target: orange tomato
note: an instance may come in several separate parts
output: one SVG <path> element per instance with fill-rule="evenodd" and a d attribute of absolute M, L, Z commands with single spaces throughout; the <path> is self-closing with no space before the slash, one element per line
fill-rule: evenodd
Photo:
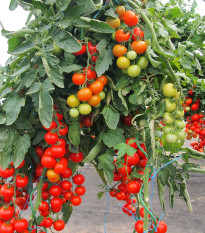
<path fill-rule="evenodd" d="M 131 44 L 131 48 L 138 54 L 142 54 L 146 51 L 147 47 L 147 45 L 145 41 L 135 41 Z"/>
<path fill-rule="evenodd" d="M 123 17 L 125 13 L 125 7 L 123 6 L 117 6 L 116 9 L 116 13 L 120 16 L 118 17 Z"/>
<path fill-rule="evenodd" d="M 84 89 L 79 90 L 77 94 L 79 100 L 82 101 L 87 101 L 92 97 L 92 93 L 91 89 L 87 88 L 82 88 Z"/>
<path fill-rule="evenodd" d="M 125 46 L 118 44 L 114 46 L 113 49 L 113 53 L 115 57 L 120 57 L 127 53 L 127 48 Z"/>
<path fill-rule="evenodd" d="M 120 19 L 119 18 L 107 17 L 106 19 L 106 23 L 115 29 L 117 29 L 120 25 Z"/>
<path fill-rule="evenodd" d="M 89 101 L 88 102 L 89 105 L 93 106 L 97 106 L 100 102 L 101 100 L 99 95 L 93 95 Z"/>
<path fill-rule="evenodd" d="M 103 82 L 101 83 L 105 86 L 107 83 L 107 77 L 104 75 L 99 76 L 101 77 L 97 77 L 96 81 L 98 81 Z"/>
<path fill-rule="evenodd" d="M 60 175 L 56 173 L 53 169 L 49 169 L 47 172 L 47 176 L 48 180 L 52 183 L 56 183 L 60 178 Z"/>
<path fill-rule="evenodd" d="M 97 80 L 98 81 L 93 82 L 89 87 L 93 94 L 97 94 L 101 92 L 103 89 L 104 88 L 103 83 Z"/>

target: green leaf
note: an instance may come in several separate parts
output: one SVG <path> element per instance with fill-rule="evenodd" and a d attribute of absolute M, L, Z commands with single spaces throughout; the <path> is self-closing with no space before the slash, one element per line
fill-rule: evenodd
<path fill-rule="evenodd" d="M 66 225 L 69 220 L 73 210 L 73 207 L 71 206 L 67 203 L 65 203 L 62 208 L 62 211 L 63 215 L 62 219 L 65 223 Z"/>
<path fill-rule="evenodd" d="M 41 87 L 41 83 L 37 82 L 36 82 L 32 84 L 29 89 L 26 93 L 26 95 L 30 95 L 40 91 Z"/>
<path fill-rule="evenodd" d="M 79 146 L 80 142 L 80 137 L 81 131 L 80 124 L 76 121 L 72 121 L 70 125 L 69 124 L 69 129 L 68 136 L 70 141 L 75 147 Z"/>
<path fill-rule="evenodd" d="M 103 196 L 105 192 L 101 192 L 97 193 L 98 200 L 100 200 Z"/>
<path fill-rule="evenodd" d="M 104 147 L 103 143 L 97 143 L 92 149 L 89 153 L 84 159 L 83 162 L 85 163 L 89 163 L 93 161 L 99 153 L 103 150 L 105 146 Z"/>
<path fill-rule="evenodd" d="M 89 30 L 94 32 L 101 33 L 106 33 L 110 34 L 114 32 L 115 31 L 111 26 L 104 22 L 94 19 L 92 19 L 90 23 L 90 27 Z"/>
<path fill-rule="evenodd" d="M 109 65 L 112 65 L 112 61 L 114 58 L 112 50 L 110 46 L 108 47 L 110 48 L 106 49 L 107 47 L 107 41 L 104 39 L 98 43 L 98 44 L 97 48 L 100 54 L 96 62 L 96 71 L 98 76 L 100 76 L 106 72 L 109 68 Z"/>
<path fill-rule="evenodd" d="M 44 217 L 40 215 L 40 216 L 37 217 L 36 222 L 38 226 L 42 221 L 44 218 Z"/>
<path fill-rule="evenodd" d="M 5 124 L 6 120 L 6 118 L 4 116 L 0 115 L 0 124 Z"/>
<path fill-rule="evenodd" d="M 17 8 L 18 4 L 17 0 L 11 0 L 9 6 L 9 10 L 13 11 L 14 10 Z"/>
<path fill-rule="evenodd" d="M 17 37 L 26 37 L 27 34 L 32 34 L 36 31 L 29 29 L 23 29 L 18 31 L 12 32 L 13 31 L 2 30 L 2 35 L 6 37 L 6 38 Z"/>
<path fill-rule="evenodd" d="M 115 130 L 116 129 L 120 118 L 120 114 L 119 113 L 114 111 L 110 106 L 105 106 L 102 111 L 102 113 L 106 122 L 107 126 L 111 129 Z"/>
<path fill-rule="evenodd" d="M 19 95 L 13 93 L 9 95 L 8 95 L 5 101 L 4 102 L 3 106 L 3 110 L 6 111 L 6 125 L 10 125 L 14 123 L 18 117 L 19 113 L 20 113 L 21 107 L 25 105 L 25 99 L 20 97 Z"/>
<path fill-rule="evenodd" d="M 50 29 L 49 34 L 51 36 L 52 36 L 54 43 L 62 49 L 69 53 L 72 53 L 80 51 L 82 49 L 81 45 L 77 39 L 73 37 L 71 33 L 61 30 L 59 27 L 55 26 L 54 26 Z"/>
<path fill-rule="evenodd" d="M 19 166 L 23 161 L 27 152 L 31 145 L 30 136 L 27 134 L 22 135 L 24 136 L 19 136 L 19 137 L 15 144 L 14 149 L 14 154 L 13 161 L 15 168 Z"/>
<path fill-rule="evenodd" d="M 68 8 L 64 14 L 65 17 L 60 21 L 60 26 L 64 29 L 65 29 L 73 24 L 73 21 L 78 18 L 83 14 L 85 13 L 85 5 L 83 6 L 73 6 Z"/>
<path fill-rule="evenodd" d="M 104 14 L 107 16 L 113 17 L 114 18 L 118 18 L 119 16 L 120 15 L 116 14 L 114 8 L 108 8 L 110 9 L 106 10 Z"/>
<path fill-rule="evenodd" d="M 184 199 L 190 212 L 193 212 L 193 210 L 189 194 L 187 187 L 186 181 L 187 180 L 183 179 L 183 183 L 181 183 L 179 184 L 180 188 L 180 194 L 179 196 Z"/>
<path fill-rule="evenodd" d="M 62 66 L 60 69 L 61 73 L 66 72 L 64 73 L 69 73 L 78 71 L 82 69 L 83 67 L 81 65 L 73 64 L 69 66 Z"/>
<path fill-rule="evenodd" d="M 120 93 L 118 92 L 117 92 L 112 89 L 111 90 L 112 99 L 114 106 L 115 106 L 117 110 L 122 111 L 124 111 L 126 109 L 122 102 L 122 99 L 120 98 L 118 94 Z"/>
<path fill-rule="evenodd" d="M 48 76 L 54 84 L 61 88 L 64 88 L 64 78 L 60 73 L 60 68 L 58 64 L 59 64 L 59 59 L 51 54 L 45 52 L 43 57 L 42 55 L 42 59 L 44 67 Z"/>
<path fill-rule="evenodd" d="M 164 13 L 164 16 L 168 19 L 172 19 L 177 18 L 183 16 L 182 10 L 177 6 L 173 6 L 169 5 L 166 9 Z"/>
<path fill-rule="evenodd" d="M 197 159 L 204 159 L 205 158 L 205 154 L 189 148 L 181 148 L 181 152 L 182 151 L 186 152 L 187 155 L 192 158 Z"/>
<path fill-rule="evenodd" d="M 35 50 L 35 43 L 34 45 L 33 41 L 27 40 L 23 42 L 14 48 L 7 52 L 10 54 L 14 55 L 18 55 L 22 54 L 29 53 Z"/>
<path fill-rule="evenodd" d="M 36 145 L 43 141 L 44 140 L 45 132 L 46 131 L 38 131 L 36 135 L 33 140 L 32 145 Z"/>
<path fill-rule="evenodd" d="M 157 176 L 157 182 L 158 190 L 158 194 L 161 206 L 163 210 L 165 210 L 164 195 L 164 187 L 161 183 L 159 178 Z"/>
<path fill-rule="evenodd" d="M 72 0 L 57 0 L 57 2 L 61 7 L 61 11 L 65 11 L 68 7 L 71 1 Z"/>
<path fill-rule="evenodd" d="M 12 37 L 14 38 L 9 38 L 8 41 L 8 53 L 16 49 L 19 45 L 20 44 L 25 40 L 23 37 Z"/>
<path fill-rule="evenodd" d="M 103 169 L 108 179 L 108 180 L 110 184 L 113 180 L 113 174 L 114 176 L 113 172 L 115 167 L 113 163 L 114 158 L 115 154 L 113 150 L 108 150 L 106 153 L 98 157 L 99 163 L 98 167 L 99 169 Z"/>
<path fill-rule="evenodd" d="M 77 0 L 77 4 L 81 6 L 85 6 L 85 13 L 86 11 L 85 15 L 89 15 L 97 10 L 97 9 L 93 1 L 91 0 Z"/>
<path fill-rule="evenodd" d="M 47 128 L 49 128 L 51 124 L 53 116 L 53 100 L 49 93 L 45 91 L 41 91 L 39 97 L 39 118 L 42 124 Z"/>
<path fill-rule="evenodd" d="M 109 130 L 105 133 L 103 133 L 102 139 L 103 141 L 109 148 L 114 147 L 118 144 L 122 142 L 125 142 L 125 138 L 123 134 L 124 132 L 124 130 L 120 128 L 115 129 L 117 130 Z"/>
<path fill-rule="evenodd" d="M 113 148 L 116 150 L 118 150 L 117 157 L 120 158 L 124 156 L 126 154 L 130 155 L 128 156 L 133 156 L 134 154 L 135 152 L 136 154 L 136 149 L 135 149 L 129 145 L 124 143 L 121 143 L 117 145 Z M 133 142 L 135 141 L 134 139 Z"/>

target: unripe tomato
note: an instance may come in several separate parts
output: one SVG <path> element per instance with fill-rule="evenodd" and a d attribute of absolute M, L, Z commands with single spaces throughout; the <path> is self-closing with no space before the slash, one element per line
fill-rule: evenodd
<path fill-rule="evenodd" d="M 166 110 L 167 112 L 171 112 L 175 110 L 176 108 L 176 103 L 174 102 L 170 102 L 170 100 L 169 99 L 165 99 L 166 103 Z"/>
<path fill-rule="evenodd" d="M 125 7 L 121 5 L 116 7 L 116 12 L 119 16 L 120 17 L 124 16 L 125 12 Z"/>
<path fill-rule="evenodd" d="M 173 130 L 173 128 L 169 126 L 164 126 L 163 128 L 163 132 L 164 134 L 168 134 L 172 132 Z"/>
<path fill-rule="evenodd" d="M 137 57 L 137 53 L 134 51 L 129 51 L 127 54 L 127 58 L 130 60 L 135 60 Z"/>
<path fill-rule="evenodd" d="M 70 95 L 67 99 L 67 103 L 70 107 L 74 108 L 79 106 L 80 102 L 78 98 L 74 95 Z"/>
<path fill-rule="evenodd" d="M 79 110 L 80 114 L 86 115 L 90 114 L 90 113 L 92 110 L 91 106 L 88 104 L 80 104 L 79 106 Z"/>
<path fill-rule="evenodd" d="M 74 118 L 78 117 L 79 116 L 79 112 L 77 108 L 71 108 L 69 112 L 70 116 Z"/>
<path fill-rule="evenodd" d="M 128 67 L 127 72 L 130 77 L 134 78 L 140 75 L 141 71 L 141 70 L 140 66 L 136 65 L 132 65 Z"/>
<path fill-rule="evenodd" d="M 105 99 L 105 93 L 106 92 L 102 91 L 99 93 L 97 94 L 99 95 L 101 100 Z"/>
<path fill-rule="evenodd" d="M 177 91 L 173 86 L 173 84 L 172 83 L 168 83 L 164 85 L 163 90 L 163 94 L 167 97 L 174 97 L 176 95 Z"/>
<path fill-rule="evenodd" d="M 105 21 L 106 23 L 115 29 L 117 29 L 120 25 L 120 19 L 119 18 L 107 17 Z"/>
<path fill-rule="evenodd" d="M 163 120 L 162 121 L 165 125 L 173 123 L 174 119 L 170 114 L 169 112 L 165 112 L 163 116 Z"/>
<path fill-rule="evenodd" d="M 141 69 L 145 69 L 148 65 L 148 61 L 146 57 L 142 56 L 141 56 L 138 62 L 137 63 L 137 64 Z"/>
<path fill-rule="evenodd" d="M 177 136 L 174 134 L 167 134 L 166 137 L 166 141 L 171 144 L 173 144 L 177 142 Z"/>
<path fill-rule="evenodd" d="M 127 69 L 130 65 L 130 60 L 128 58 L 124 57 L 119 57 L 117 60 L 117 66 L 121 69 Z"/>
<path fill-rule="evenodd" d="M 54 49 L 54 53 L 56 56 L 60 56 L 63 52 L 63 50 L 58 46 L 54 43 L 53 44 Z"/>

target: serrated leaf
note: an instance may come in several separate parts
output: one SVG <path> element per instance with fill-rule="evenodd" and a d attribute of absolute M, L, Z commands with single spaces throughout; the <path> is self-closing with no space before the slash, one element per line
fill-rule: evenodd
<path fill-rule="evenodd" d="M 28 71 L 21 76 L 23 76 L 22 79 L 25 83 L 26 88 L 30 87 L 33 82 L 37 79 L 37 77 L 36 73 L 31 70 Z"/>
<path fill-rule="evenodd" d="M 64 71 L 65 73 L 69 73 L 81 70 L 83 67 L 81 65 L 73 64 L 69 66 L 62 66 L 60 69 L 62 74 Z"/>
<path fill-rule="evenodd" d="M 69 220 L 73 210 L 73 207 L 66 203 L 65 203 L 62 208 L 62 211 L 63 215 L 62 219 L 65 223 L 66 224 Z"/>
<path fill-rule="evenodd" d="M 169 5 L 166 9 L 164 13 L 164 16 L 169 19 L 173 19 L 174 18 L 183 16 L 182 10 L 177 6 L 171 6 Z"/>
<path fill-rule="evenodd" d="M 3 29 L 2 31 L 2 35 L 6 37 L 6 38 L 17 37 L 24 37 L 28 34 L 32 34 L 36 31 L 29 29 L 23 29 L 18 31 L 12 32 L 14 31 L 8 31 Z"/>
<path fill-rule="evenodd" d="M 24 136 L 19 136 L 18 140 L 15 143 L 14 148 L 14 152 L 13 161 L 15 168 L 19 166 L 23 161 L 27 152 L 31 145 L 30 136 L 27 134 L 22 135 Z"/>
<path fill-rule="evenodd" d="M 80 138 L 81 130 L 80 125 L 77 121 L 73 121 L 69 126 L 69 131 L 68 136 L 71 143 L 76 147 L 78 147 L 80 143 Z"/>
<path fill-rule="evenodd" d="M 98 167 L 99 169 L 103 169 L 108 179 L 108 180 L 110 184 L 113 180 L 113 171 L 115 167 L 113 163 L 115 153 L 113 152 L 115 151 L 110 150 L 109 149 L 106 153 L 98 157 L 99 162 Z"/>
<path fill-rule="evenodd" d="M 93 161 L 99 153 L 103 150 L 105 146 L 104 147 L 103 143 L 97 143 L 92 149 L 89 153 L 84 159 L 83 162 L 85 163 L 89 163 Z"/>
<path fill-rule="evenodd" d="M 118 18 L 119 16 L 120 15 L 116 14 L 114 8 L 108 8 L 110 9 L 106 10 L 104 14 L 107 16 L 113 17 L 114 18 Z"/>
<path fill-rule="evenodd" d="M 124 143 L 120 143 L 113 148 L 116 150 L 118 150 L 117 157 L 120 158 L 124 156 L 126 154 L 130 155 L 128 156 L 133 156 L 134 154 L 135 152 L 136 154 L 136 149 L 135 149 L 129 145 Z M 133 142 L 135 141 L 134 139 Z"/>
<path fill-rule="evenodd" d="M 49 128 L 51 124 L 53 116 L 53 100 L 49 93 L 44 91 L 41 91 L 39 97 L 39 118 L 42 124 L 47 128 Z"/>
<path fill-rule="evenodd" d="M 93 1 L 91 0 L 77 0 L 78 5 L 83 6 L 85 6 L 85 15 L 89 15 L 97 10 L 97 9 Z"/>
<path fill-rule="evenodd" d="M 109 130 L 105 133 L 103 133 L 102 138 L 102 139 L 105 144 L 106 145 L 110 148 L 114 147 L 118 144 L 122 142 L 125 142 L 125 138 L 123 134 L 124 134 L 124 130 L 120 128 L 115 129 L 117 130 Z"/>
<path fill-rule="evenodd" d="M 71 33 L 65 31 L 60 29 L 59 27 L 55 26 L 54 26 L 50 29 L 49 34 L 50 35 L 51 35 L 53 39 L 54 43 L 62 49 L 69 53 L 72 53 L 80 51 L 82 49 L 81 45 L 77 39 L 73 37 Z"/>
<path fill-rule="evenodd" d="M 105 106 L 102 111 L 102 113 L 106 122 L 107 126 L 111 129 L 115 130 L 116 129 L 120 118 L 120 114 L 119 113 L 114 111 L 111 107 L 107 106 Z"/>
<path fill-rule="evenodd" d="M 29 89 L 26 93 L 26 95 L 30 95 L 40 91 L 41 89 L 41 83 L 37 82 L 36 82 L 32 84 Z"/>
<path fill-rule="evenodd" d="M 5 112 L 6 110 L 6 125 L 10 125 L 13 124 L 18 117 L 19 114 L 22 106 L 24 106 L 25 102 L 25 99 L 20 97 L 19 95 L 13 93 L 9 95 L 4 102 L 3 107 L 2 107 Z"/>

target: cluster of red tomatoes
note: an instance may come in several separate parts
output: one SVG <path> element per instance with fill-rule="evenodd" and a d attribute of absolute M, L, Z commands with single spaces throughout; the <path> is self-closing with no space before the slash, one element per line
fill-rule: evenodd
<path fill-rule="evenodd" d="M 134 78 L 140 75 L 141 69 L 145 69 L 148 65 L 148 59 L 144 56 L 140 56 L 139 60 L 136 56 L 144 54 L 147 48 L 147 42 L 143 41 L 144 37 L 144 32 L 140 28 L 136 26 L 139 20 L 138 16 L 131 10 L 125 11 L 124 5 L 116 7 L 116 13 L 120 16 L 117 18 L 107 17 L 106 22 L 115 29 L 118 29 L 112 36 L 114 40 L 118 42 L 113 48 L 113 52 L 114 56 L 118 58 L 117 63 L 118 68 L 120 68 L 124 74 L 128 74 L 129 77 Z M 121 21 L 122 19 L 127 28 L 123 26 L 119 29 L 121 25 Z"/>
<path fill-rule="evenodd" d="M 187 134 L 186 140 L 190 140 L 193 138 L 198 138 L 198 141 L 196 142 L 192 142 L 191 144 L 192 148 L 200 152 L 203 152 L 205 144 L 205 126 L 204 114 L 196 112 L 199 110 L 200 104 L 200 99 L 195 97 L 195 94 L 194 89 L 190 89 L 189 91 L 188 89 L 188 96 L 185 98 L 186 100 L 183 106 L 185 112 L 189 112 L 189 114 L 186 119 L 187 122 L 185 131 Z"/>
<path fill-rule="evenodd" d="M 75 85 L 79 86 L 79 91 L 75 94 L 68 96 L 67 101 L 67 103 L 70 108 L 70 116 L 75 118 L 79 116 L 79 114 L 86 115 L 90 114 L 92 110 L 92 107 L 96 108 L 100 107 L 100 103 L 105 97 L 105 93 L 103 90 L 105 86 L 107 83 L 107 77 L 104 75 L 99 76 L 101 77 L 97 77 L 97 74 L 95 70 L 95 64 L 90 64 L 81 71 L 74 73 L 72 77 L 72 81 Z M 97 58 L 98 57 L 94 56 L 98 52 L 96 46 L 93 46 L 91 42 L 87 42 L 86 44 L 82 43 L 82 49 L 78 52 L 73 54 L 77 56 L 83 55 L 87 50 L 88 52 L 90 57 L 89 62 L 95 63 L 95 62 Z"/>
<path fill-rule="evenodd" d="M 154 231 L 157 233 L 166 233 L 167 231 L 167 224 L 163 221 L 157 221 L 157 229 Z M 137 233 L 141 233 L 145 232 L 143 230 L 143 224 L 144 224 L 143 220 L 138 220 L 135 224 L 135 230 Z M 153 228 L 154 223 L 153 225 L 152 223 L 152 225 L 149 232 L 152 232 Z M 143 210 L 143 218 L 144 216 L 144 208 Z M 141 213 L 140 216 L 142 217 Z"/>

